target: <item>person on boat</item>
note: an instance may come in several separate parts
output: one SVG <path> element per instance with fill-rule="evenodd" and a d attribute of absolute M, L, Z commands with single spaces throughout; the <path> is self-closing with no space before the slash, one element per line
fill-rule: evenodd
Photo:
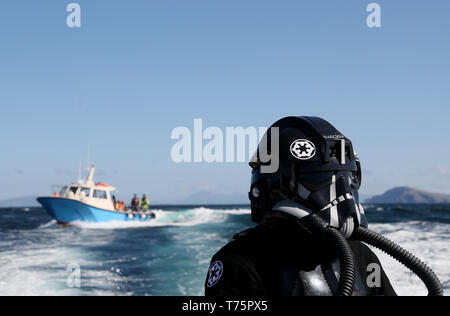
<path fill-rule="evenodd" d="M 353 149 L 352 142 L 328 122 L 318 117 L 287 117 L 278 121 L 266 132 L 251 163 L 252 177 L 249 195 L 252 221 L 259 225 L 239 233 L 212 258 L 205 282 L 205 295 L 216 297 L 256 297 L 333 295 L 340 296 L 369 296 L 373 295 L 396 296 L 395 292 L 377 257 L 366 244 L 373 246 L 389 254 L 415 273 L 425 284 L 430 296 L 444 296 L 442 284 L 432 270 L 415 256 L 385 237 L 368 229 L 368 224 L 364 209 L 359 200 L 359 190 L 362 179 L 361 164 Z"/>
<path fill-rule="evenodd" d="M 131 202 L 131 206 L 133 211 L 136 212 L 138 211 L 139 206 L 140 202 L 138 196 L 137 198 L 137 194 L 134 194 L 134 196 Z"/>
<path fill-rule="evenodd" d="M 112 195 L 112 199 L 113 205 L 116 211 L 117 209 L 118 211 L 117 203 L 115 195 Z"/>
<path fill-rule="evenodd" d="M 354 283 L 348 286 L 351 295 L 396 295 L 376 255 L 359 240 L 345 240 L 356 225 L 366 225 L 365 215 L 360 210 L 357 191 L 360 181 L 358 163 L 353 151 L 351 142 L 326 121 L 318 118 L 295 117 L 278 121 L 273 127 L 278 127 L 279 136 L 278 140 L 279 152 L 279 165 L 277 171 L 265 172 L 262 168 L 268 166 L 267 160 L 260 159 L 262 145 L 267 142 L 266 153 L 271 153 L 271 129 L 261 143 L 258 152 L 250 164 L 252 168 L 252 181 L 249 196 L 251 203 L 252 221 L 259 225 L 234 236 L 231 242 L 214 255 L 205 282 L 205 296 L 244 297 L 306 296 L 341 294 L 335 272 L 342 272 L 339 267 L 345 264 L 338 257 L 336 244 L 329 242 L 328 237 L 323 235 L 328 226 L 337 226 L 331 233 L 339 235 L 339 241 L 347 244 L 348 254 L 353 251 L 356 265 L 353 269 Z M 369 274 L 367 267 L 372 264 L 379 266 L 379 283 L 374 287 L 369 287 L 367 282 Z M 315 222 L 317 215 L 323 216 Z"/>
<path fill-rule="evenodd" d="M 119 206 L 121 211 L 125 211 L 126 207 L 125 206 L 125 201 L 121 200 L 123 201 L 121 201 Z"/>
<path fill-rule="evenodd" d="M 147 198 L 145 194 L 144 194 L 141 200 L 141 205 L 142 211 L 146 212 L 147 211 L 149 207 L 149 203 L 150 203 L 148 198 Z"/>

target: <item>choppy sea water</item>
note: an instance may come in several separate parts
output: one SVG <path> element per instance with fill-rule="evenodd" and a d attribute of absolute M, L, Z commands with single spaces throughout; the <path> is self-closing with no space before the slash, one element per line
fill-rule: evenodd
<path fill-rule="evenodd" d="M 61 228 L 41 208 L 21 209 L 0 209 L 0 295 L 169 295 L 203 295 L 203 285 L 211 256 L 232 238 L 234 234 L 253 225 L 250 220 L 249 206 L 224 206 L 191 207 L 173 206 L 161 207 L 154 210 L 157 216 L 155 221 L 147 223 L 125 223 L 119 222 L 103 224 L 76 223 L 71 227 Z M 450 206 L 403 205 L 366 205 L 370 228 L 390 238 L 418 256 L 434 270 L 444 284 L 446 295 L 450 295 Z M 383 253 L 376 251 L 397 293 L 401 295 L 426 295 L 427 291 L 418 279 L 400 264 Z M 79 288 L 73 286 L 68 270 L 69 266 L 80 266 L 81 283 Z"/>

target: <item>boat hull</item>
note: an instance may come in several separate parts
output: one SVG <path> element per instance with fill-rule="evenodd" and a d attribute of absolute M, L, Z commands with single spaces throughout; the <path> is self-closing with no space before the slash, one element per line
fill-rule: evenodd
<path fill-rule="evenodd" d="M 66 224 L 76 221 L 101 223 L 101 222 L 124 221 L 148 221 L 152 219 L 150 215 L 133 214 L 106 210 L 94 207 L 78 201 L 64 198 L 52 197 L 43 197 L 37 199 L 50 216 L 59 223 Z"/>

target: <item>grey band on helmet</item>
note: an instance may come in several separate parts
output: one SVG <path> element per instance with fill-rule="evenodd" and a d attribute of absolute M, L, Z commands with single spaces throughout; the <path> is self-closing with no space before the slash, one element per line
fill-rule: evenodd
<path fill-rule="evenodd" d="M 282 201 L 278 203 L 273 207 L 274 211 L 278 213 L 283 213 L 291 216 L 296 218 L 297 219 L 301 219 L 308 215 L 312 214 L 312 211 L 305 207 L 299 204 L 292 201 Z"/>

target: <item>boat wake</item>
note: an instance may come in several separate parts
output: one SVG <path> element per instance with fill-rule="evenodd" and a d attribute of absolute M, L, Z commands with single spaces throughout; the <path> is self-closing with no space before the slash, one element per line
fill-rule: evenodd
<path fill-rule="evenodd" d="M 52 220 L 44 224 L 42 224 L 37 228 L 38 230 L 43 229 L 47 229 L 56 227 L 58 225 L 56 220 Z"/>
<path fill-rule="evenodd" d="M 191 209 L 177 211 L 157 210 L 152 210 L 156 217 L 156 218 L 147 222 L 133 221 L 114 221 L 102 223 L 85 222 L 77 221 L 71 223 L 71 225 L 82 229 L 123 229 L 134 228 L 153 227 L 176 226 L 192 226 L 213 223 L 221 223 L 227 221 L 228 217 L 232 215 L 250 215 L 250 209 L 232 209 L 220 210 L 200 207 Z M 43 226 L 51 226 L 53 223 L 48 223 Z"/>
<path fill-rule="evenodd" d="M 205 275 L 213 254 L 230 240 L 234 234 L 251 226 L 250 208 L 236 206 L 204 207 L 168 207 L 155 210 L 156 218 L 148 222 L 141 221 L 97 223 L 78 222 L 67 228 L 61 227 L 41 209 L 34 209 L 28 212 L 13 209 L 0 211 L 0 295 L 203 295 Z M 444 285 L 446 295 L 450 295 L 450 263 L 448 259 L 450 252 L 450 222 L 443 211 L 425 212 L 413 209 L 409 211 L 379 212 L 374 209 L 369 211 L 371 229 L 389 238 L 416 255 L 434 270 Z M 378 250 L 374 250 L 378 256 L 394 288 L 399 295 L 427 295 L 427 290 L 419 279 L 396 261 Z M 72 263 L 81 267 L 81 288 L 70 288 L 67 283 L 68 277 L 68 268 Z"/>

